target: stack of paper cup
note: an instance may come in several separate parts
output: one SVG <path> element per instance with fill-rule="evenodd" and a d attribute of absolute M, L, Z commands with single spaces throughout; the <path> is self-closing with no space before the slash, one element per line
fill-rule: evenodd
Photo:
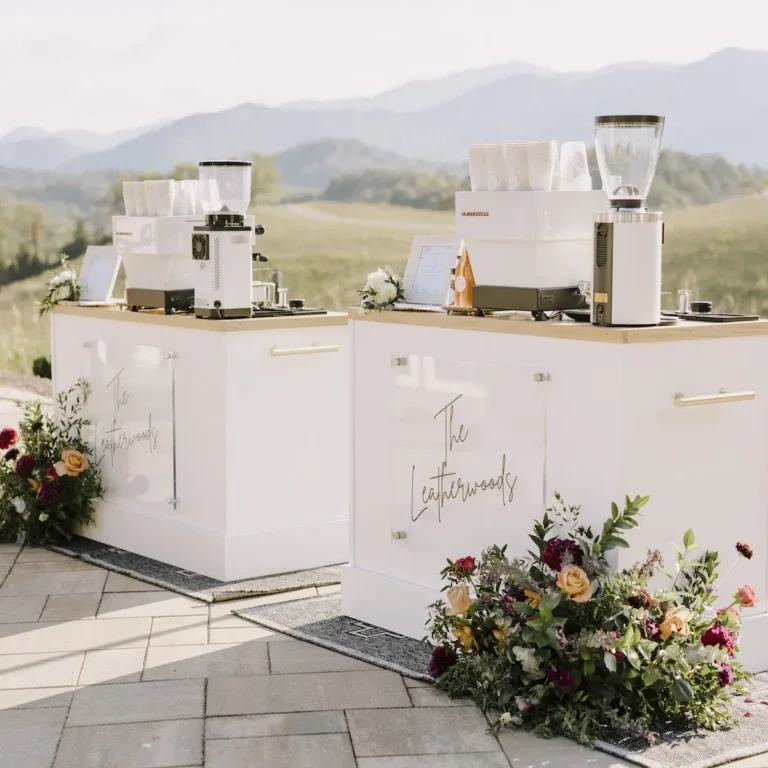
<path fill-rule="evenodd" d="M 122 182 L 122 191 L 126 216 L 136 216 L 136 205 L 133 182 Z"/>
<path fill-rule="evenodd" d="M 123 192 L 127 215 L 140 216 L 147 216 L 147 204 L 145 190 L 142 182 L 132 181 L 123 182 Z"/>
<path fill-rule="evenodd" d="M 531 190 L 540 191 L 548 191 L 552 189 L 552 183 L 557 157 L 557 144 L 554 140 L 531 142 L 526 145 L 526 152 L 529 184 Z"/>
<path fill-rule="evenodd" d="M 506 143 L 503 146 L 508 191 L 521 191 L 529 189 L 526 145 L 523 143 Z"/>
<path fill-rule="evenodd" d="M 561 148 L 560 163 L 560 189 L 571 191 L 586 191 L 592 189 L 592 182 L 588 166 L 586 146 L 584 142 L 564 142 Z"/>
<path fill-rule="evenodd" d="M 488 191 L 488 168 L 486 150 L 486 145 L 479 144 L 469 146 L 469 166 L 471 189 L 473 191 Z"/>
<path fill-rule="evenodd" d="M 197 192 L 198 180 L 185 180 L 177 182 L 177 194 L 180 187 L 184 194 L 183 195 L 185 202 L 187 214 L 193 214 L 198 213 L 197 206 Z"/>
<path fill-rule="evenodd" d="M 189 200 L 189 188 L 184 186 L 183 181 L 174 181 L 174 185 L 175 191 L 173 205 L 173 215 L 188 215 L 194 212 L 194 202 Z"/>
<path fill-rule="evenodd" d="M 157 216 L 157 210 L 158 208 L 155 182 L 151 181 L 143 181 L 142 185 L 146 198 L 146 204 L 147 208 L 146 215 L 151 216 Z"/>
<path fill-rule="evenodd" d="M 487 174 L 488 178 L 487 187 L 488 191 L 505 191 L 508 189 L 507 174 L 504 151 L 504 144 L 486 144 L 486 152 Z"/>
<path fill-rule="evenodd" d="M 176 190 L 174 180 L 155 180 L 146 182 L 153 189 L 154 200 L 156 207 L 156 215 L 164 217 L 173 215 L 174 207 L 174 201 Z"/>

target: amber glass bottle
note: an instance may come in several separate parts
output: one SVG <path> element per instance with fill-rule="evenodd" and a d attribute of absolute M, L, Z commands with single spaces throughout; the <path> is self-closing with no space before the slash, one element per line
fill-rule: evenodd
<path fill-rule="evenodd" d="M 472 294 L 475 281 L 468 252 L 466 246 L 464 246 L 456 268 L 456 275 L 454 281 L 455 298 L 454 303 L 456 307 L 468 308 L 472 308 Z"/>

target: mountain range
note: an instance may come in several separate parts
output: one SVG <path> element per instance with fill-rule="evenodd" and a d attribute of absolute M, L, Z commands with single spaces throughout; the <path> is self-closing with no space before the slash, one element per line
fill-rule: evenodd
<path fill-rule="evenodd" d="M 106 145 L 85 147 L 72 139 L 71 133 L 43 136 L 28 131 L 0 140 L 0 165 L 76 172 L 115 169 L 131 171 L 166 171 L 179 162 L 241 156 L 253 152 L 276 154 L 305 143 L 333 139 L 351 139 L 408 157 L 435 163 L 463 163 L 469 143 L 540 139 L 591 140 L 595 114 L 660 113 L 667 117 L 663 147 L 695 154 L 718 153 L 732 162 L 768 166 L 768 144 L 763 137 L 763 126 L 768 126 L 768 92 L 761 85 L 768 80 L 768 52 L 728 48 L 692 64 L 677 65 L 630 62 L 581 73 L 557 73 L 517 62 L 460 73 L 429 81 L 412 82 L 370 98 L 317 102 L 295 102 L 276 107 L 247 103 L 219 112 L 190 115 L 149 129 L 135 129 L 132 136 L 105 139 Z"/>

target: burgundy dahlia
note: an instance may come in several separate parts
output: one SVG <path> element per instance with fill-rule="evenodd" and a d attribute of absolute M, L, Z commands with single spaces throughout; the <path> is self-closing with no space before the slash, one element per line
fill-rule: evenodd
<path fill-rule="evenodd" d="M 651 608 L 652 604 L 651 596 L 646 591 L 639 591 L 638 593 L 627 598 L 627 604 L 634 608 L 647 610 Z"/>
<path fill-rule="evenodd" d="M 0 431 L 0 450 L 6 450 L 15 445 L 18 439 L 18 433 L 14 430 L 10 428 L 5 428 Z"/>
<path fill-rule="evenodd" d="M 30 476 L 34 469 L 34 458 L 28 455 L 24 455 L 19 458 L 16 463 L 15 468 L 16 473 L 21 476 L 26 477 Z"/>
<path fill-rule="evenodd" d="M 659 626 L 657 622 L 651 621 L 646 621 L 645 626 L 645 631 L 647 636 L 651 639 L 655 641 L 661 641 L 661 631 Z"/>
<path fill-rule="evenodd" d="M 476 562 L 474 558 L 469 556 L 463 558 L 457 559 L 454 563 L 454 567 L 458 570 L 466 574 L 469 574 L 473 572 L 476 566 Z"/>
<path fill-rule="evenodd" d="M 550 669 L 547 674 L 548 679 L 555 687 L 560 694 L 566 694 L 570 693 L 573 687 L 573 678 L 571 672 L 566 668 L 561 668 L 556 670 Z"/>
<path fill-rule="evenodd" d="M 553 539 L 547 543 L 543 553 L 542 558 L 545 564 L 554 571 L 560 571 L 564 565 L 563 561 L 568 555 L 569 563 L 581 566 L 583 559 L 583 554 L 581 549 L 577 542 L 569 539 Z"/>
<path fill-rule="evenodd" d="M 736 545 L 736 549 L 739 555 L 744 557 L 749 560 L 753 557 L 753 552 L 751 548 L 746 544 L 739 541 Z"/>
<path fill-rule="evenodd" d="M 703 646 L 716 646 L 727 649 L 730 656 L 734 655 L 735 638 L 733 633 L 725 627 L 716 625 L 709 628 L 702 637 L 701 641 Z"/>
<path fill-rule="evenodd" d="M 724 662 L 721 666 L 718 672 L 718 681 L 721 688 L 724 688 L 731 685 L 733 681 L 733 674 L 729 663 Z"/>
<path fill-rule="evenodd" d="M 15 461 L 19 455 L 19 449 L 14 448 L 6 452 L 4 459 L 7 461 Z"/>
<path fill-rule="evenodd" d="M 504 610 L 510 615 L 516 615 L 516 610 L 514 606 L 514 602 L 525 602 L 526 598 L 525 592 L 521 587 L 514 585 L 515 586 L 508 587 L 505 593 L 500 596 L 499 601 Z"/>
<path fill-rule="evenodd" d="M 62 492 L 60 486 L 54 483 L 50 482 L 42 484 L 42 485 L 38 494 L 38 500 L 41 506 L 47 508 L 53 507 L 62 500 Z"/>
<path fill-rule="evenodd" d="M 427 672 L 432 679 L 437 679 L 456 663 L 456 654 L 449 646 L 436 646 L 433 651 L 431 659 L 429 663 Z"/>

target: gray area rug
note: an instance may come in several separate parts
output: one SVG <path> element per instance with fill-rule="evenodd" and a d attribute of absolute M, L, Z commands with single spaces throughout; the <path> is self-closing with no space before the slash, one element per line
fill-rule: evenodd
<path fill-rule="evenodd" d="M 432 680 L 427 674 L 427 668 L 431 655 L 431 647 L 420 641 L 405 637 L 342 615 L 339 594 L 296 600 L 234 611 L 236 615 L 265 627 L 398 673 L 410 678 L 422 680 Z"/>
<path fill-rule="evenodd" d="M 133 553 L 82 537 L 75 536 L 68 543 L 48 547 L 52 551 L 72 557 L 199 600 L 211 603 L 287 592 L 312 587 L 332 585 L 340 583 L 340 573 L 338 565 L 229 582 L 224 582 Z"/>
<path fill-rule="evenodd" d="M 340 595 L 335 594 L 256 607 L 233 612 L 238 616 L 270 629 L 399 673 L 413 679 L 432 680 L 426 673 L 431 653 L 430 647 L 426 644 L 341 615 Z M 697 731 L 664 734 L 651 748 L 642 742 L 620 737 L 595 744 L 600 750 L 648 768 L 712 768 L 739 759 L 768 752 L 768 672 L 755 676 L 751 696 L 734 698 L 731 708 L 738 725 L 719 732 Z"/>

